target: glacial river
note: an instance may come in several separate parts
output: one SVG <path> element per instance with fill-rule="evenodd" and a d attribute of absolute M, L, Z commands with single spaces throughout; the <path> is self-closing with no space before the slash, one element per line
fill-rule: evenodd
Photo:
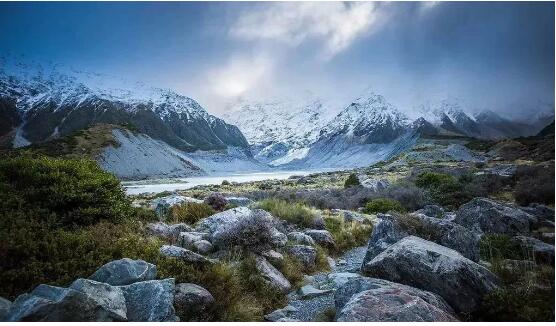
<path fill-rule="evenodd" d="M 293 175 L 301 176 L 324 171 L 320 170 L 318 171 L 312 170 L 310 171 L 297 170 L 293 171 L 276 171 L 254 172 L 237 173 L 231 174 L 194 177 L 185 178 L 163 179 L 159 179 L 121 182 L 126 190 L 127 194 L 132 195 L 144 193 L 158 193 L 166 191 L 185 190 L 200 185 L 206 185 L 221 184 L 224 180 L 241 183 L 245 182 L 258 181 L 273 179 L 283 180 L 288 178 Z"/>

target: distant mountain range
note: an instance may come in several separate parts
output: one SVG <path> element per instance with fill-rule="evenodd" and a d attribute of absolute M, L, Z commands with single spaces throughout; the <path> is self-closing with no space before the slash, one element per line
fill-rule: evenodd
<path fill-rule="evenodd" d="M 339 109 L 322 99 L 314 97 L 291 100 L 276 100 L 261 102 L 240 102 L 224 115 L 224 120 L 210 114 L 193 99 L 170 90 L 150 87 L 140 83 L 127 83 L 121 79 L 51 66 L 27 65 L 2 59 L 0 63 L 0 145 L 17 147 L 54 140 L 98 124 L 107 124 L 124 126 L 135 134 L 117 133 L 116 137 L 122 148 L 115 147 L 103 153 L 100 160 L 107 169 L 120 172 L 127 178 L 155 176 L 159 177 L 241 170 L 265 169 L 271 166 L 288 169 L 341 168 L 365 166 L 390 157 L 412 146 L 419 136 L 462 136 L 490 139 L 535 135 L 555 118 L 545 116 L 531 124 L 509 120 L 491 111 L 483 111 L 471 116 L 459 100 L 445 100 L 433 105 L 420 106 L 417 110 L 421 116 L 413 121 L 379 94 L 369 91 Z M 157 173 L 156 163 L 163 161 L 167 167 Z M 132 156 L 134 161 L 122 163 Z"/>

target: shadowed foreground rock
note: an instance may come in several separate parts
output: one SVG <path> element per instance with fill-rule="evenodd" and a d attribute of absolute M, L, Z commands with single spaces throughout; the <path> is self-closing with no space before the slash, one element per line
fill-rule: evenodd
<path fill-rule="evenodd" d="M 369 276 L 377 277 L 423 289 L 440 295 L 459 313 L 470 313 L 476 310 L 480 304 L 483 296 L 497 288 L 497 277 L 486 268 L 464 257 L 456 251 L 422 239 L 414 236 L 408 236 L 388 248 L 369 262 L 362 266 L 362 272 Z"/>
<path fill-rule="evenodd" d="M 337 290 L 335 297 L 335 302 L 337 314 L 336 319 L 343 322 L 356 321 L 401 321 L 405 322 L 426 321 L 458 321 L 453 315 L 453 311 L 440 296 L 405 285 L 379 279 L 367 278 L 358 278 L 349 281 Z"/>

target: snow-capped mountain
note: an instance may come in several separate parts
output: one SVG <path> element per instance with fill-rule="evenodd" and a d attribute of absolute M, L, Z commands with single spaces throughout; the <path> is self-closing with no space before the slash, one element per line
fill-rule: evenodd
<path fill-rule="evenodd" d="M 473 114 L 464 101 L 452 98 L 446 99 L 434 104 L 421 105 L 418 110 L 422 118 L 436 128 L 437 134 L 466 136 L 484 139 L 497 139 L 511 137 L 529 136 L 534 134 L 538 130 L 532 126 L 524 123 L 507 119 L 490 110 L 483 110 Z M 428 126 L 427 131 L 431 133 L 432 129 Z"/>
<path fill-rule="evenodd" d="M 229 122 L 239 127 L 251 145 L 252 152 L 258 160 L 274 165 L 284 164 L 303 155 L 308 150 L 308 146 L 317 140 L 321 130 L 334 116 L 334 112 L 328 104 L 320 99 L 311 97 L 306 99 L 295 101 L 287 99 L 279 99 L 263 102 L 241 102 L 232 107 L 224 117 Z"/>
<path fill-rule="evenodd" d="M 134 127 L 140 132 L 167 143 L 181 150 L 191 151 L 199 149 L 204 150 L 225 149 L 229 146 L 248 147 L 247 142 L 237 127 L 230 125 L 206 112 L 197 102 L 190 98 L 169 90 L 152 87 L 139 83 L 130 83 L 118 78 L 72 70 L 68 68 L 52 65 L 31 65 L 12 62 L 4 58 L 0 63 L 0 120 L 6 121 L 1 126 L 0 137 L 14 138 L 15 145 L 39 142 L 65 135 L 98 123 L 126 124 Z"/>

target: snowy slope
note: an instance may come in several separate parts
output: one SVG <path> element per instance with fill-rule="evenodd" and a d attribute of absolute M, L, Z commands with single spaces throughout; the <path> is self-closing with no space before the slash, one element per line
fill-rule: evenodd
<path fill-rule="evenodd" d="M 155 139 L 162 140 L 177 148 L 192 151 L 198 149 L 206 150 L 224 149 L 228 146 L 247 147 L 247 142 L 237 127 L 230 125 L 208 113 L 194 100 L 170 90 L 151 87 L 141 83 L 131 83 L 116 77 L 77 71 L 62 66 L 50 65 L 24 64 L 9 58 L 1 58 L 0 63 L 0 104 L 18 112 L 21 131 L 20 136 L 31 142 L 40 142 L 86 128 L 95 123 L 130 124 Z M 18 125 L 11 125 L 12 130 Z"/>
<path fill-rule="evenodd" d="M 247 101 L 236 104 L 224 117 L 229 122 L 239 127 L 251 146 L 252 151 L 258 160 L 274 165 L 278 165 L 286 163 L 293 159 L 302 157 L 308 150 L 308 146 L 317 140 L 321 129 L 334 117 L 334 112 L 327 103 L 317 98 L 308 98 L 296 101 L 284 99 L 261 102 L 251 102 Z"/>

